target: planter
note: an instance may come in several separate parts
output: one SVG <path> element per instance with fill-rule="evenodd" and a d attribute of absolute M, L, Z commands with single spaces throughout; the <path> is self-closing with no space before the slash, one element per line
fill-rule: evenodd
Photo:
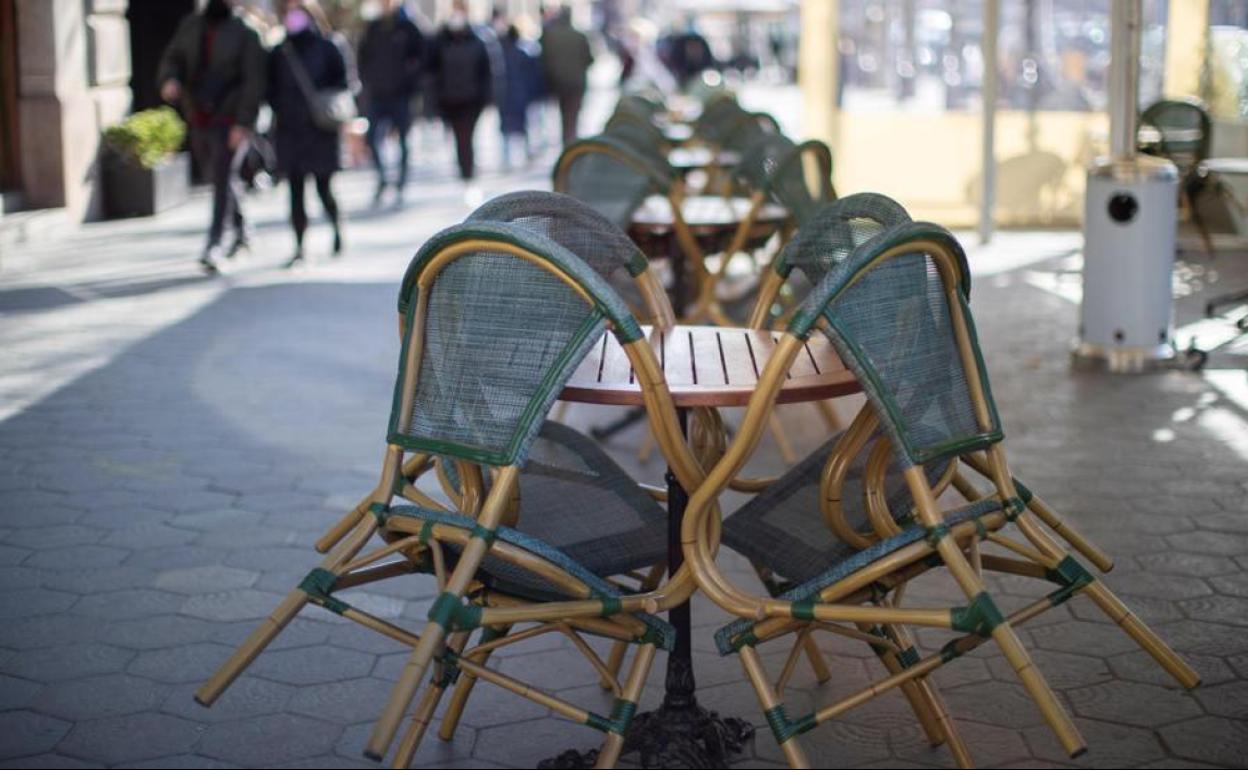
<path fill-rule="evenodd" d="M 153 215 L 185 202 L 189 194 L 189 154 L 179 153 L 172 156 L 165 162 L 153 168 L 148 169 L 129 163 L 113 152 L 105 150 L 102 160 L 106 209 L 110 218 L 121 218 Z"/>

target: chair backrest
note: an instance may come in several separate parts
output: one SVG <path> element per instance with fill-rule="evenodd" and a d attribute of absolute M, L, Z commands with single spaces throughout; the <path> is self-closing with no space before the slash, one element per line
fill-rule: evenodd
<path fill-rule="evenodd" d="M 649 122 L 634 116 L 617 112 L 608 121 L 604 129 L 603 134 L 619 140 L 638 152 L 656 162 L 666 162 L 666 148 L 668 143 L 662 132 Z"/>
<path fill-rule="evenodd" d="M 787 328 L 804 339 L 819 324 L 860 382 L 900 460 L 906 465 L 924 464 L 987 446 L 1003 438 L 968 305 L 969 274 L 964 253 L 954 236 L 936 224 L 911 222 L 897 225 L 866 242 L 828 272 L 798 310 Z"/>
<path fill-rule="evenodd" d="M 729 126 L 720 137 L 720 143 L 723 148 L 740 152 L 745 152 L 757 141 L 763 136 L 772 135 L 777 135 L 782 133 L 775 118 L 766 113 L 756 112 L 742 114 L 733 118 Z"/>
<path fill-rule="evenodd" d="M 388 442 L 401 447 L 496 466 L 522 464 L 548 411 L 580 362 L 609 326 L 622 343 L 641 339 L 641 329 L 621 299 L 589 265 L 553 239 L 523 225 L 482 219 L 447 228 L 430 239 L 413 259 L 404 278 L 399 303 L 407 320 L 389 427 Z"/>
<path fill-rule="evenodd" d="M 830 269 L 847 258 L 859 246 L 893 226 L 911 221 L 910 216 L 900 204 L 886 196 L 874 193 L 858 193 L 820 204 L 773 262 L 771 267 L 786 280 L 794 268 L 798 268 L 812 286 L 818 284 Z"/>
<path fill-rule="evenodd" d="M 655 95 L 648 96 L 641 92 L 633 92 L 621 96 L 617 103 L 616 112 L 622 111 L 646 117 L 649 120 L 664 109 L 664 105 L 654 97 Z"/>
<path fill-rule="evenodd" d="M 668 192 L 675 176 L 669 167 L 658 164 L 655 159 L 643 156 L 623 141 L 607 135 L 600 135 L 572 143 L 564 149 L 555 167 L 553 178 L 554 189 L 586 203 L 622 229 L 627 230 L 633 213 L 648 195 Z"/>
<path fill-rule="evenodd" d="M 496 197 L 486 202 L 472 213 L 465 222 L 501 223 L 519 226 L 554 241 L 584 261 L 626 300 L 636 314 L 638 306 L 644 306 L 646 319 L 665 325 L 675 318 L 666 294 L 638 284 L 649 272 L 649 261 L 627 234 L 595 209 L 565 194 L 541 191 L 519 191 Z"/>
<path fill-rule="evenodd" d="M 749 188 L 763 193 L 786 207 L 801 227 L 821 203 L 835 197 L 831 182 L 832 162 L 830 149 L 823 143 L 813 139 L 797 145 L 782 135 L 761 135 L 744 154 L 736 170 L 737 178 Z"/>
<path fill-rule="evenodd" d="M 1154 130 L 1158 135 L 1155 141 L 1140 144 L 1141 151 L 1167 158 L 1177 165 L 1181 173 L 1185 173 L 1208 157 L 1211 137 L 1211 119 L 1203 104 L 1195 99 L 1161 100 L 1150 105 L 1140 116 L 1140 127 Z"/>
<path fill-rule="evenodd" d="M 696 137 L 703 141 L 718 145 L 724 134 L 737 118 L 748 114 L 735 99 L 728 96 L 713 99 L 707 104 L 695 122 L 693 130 Z"/>

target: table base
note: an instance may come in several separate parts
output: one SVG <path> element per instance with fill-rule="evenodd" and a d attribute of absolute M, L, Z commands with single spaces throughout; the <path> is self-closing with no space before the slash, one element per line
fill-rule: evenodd
<path fill-rule="evenodd" d="M 725 718 L 700 706 L 692 695 L 675 695 L 692 690 L 692 669 L 682 674 L 680 664 L 668 668 L 668 696 L 658 709 L 635 716 L 625 737 L 620 759 L 637 753 L 636 763 L 645 768 L 726 768 L 733 756 L 743 752 L 747 743 L 754 735 L 755 727 L 745 720 L 729 717 Z M 570 750 L 539 763 L 538 768 L 592 768 L 597 758 L 598 749 L 584 751 Z M 679 683 L 671 681 L 674 677 L 683 677 L 688 681 Z"/>

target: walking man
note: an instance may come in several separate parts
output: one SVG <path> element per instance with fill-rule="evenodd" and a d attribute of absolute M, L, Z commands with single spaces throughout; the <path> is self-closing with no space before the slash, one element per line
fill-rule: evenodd
<path fill-rule="evenodd" d="M 562 128 L 562 139 L 565 146 L 577 139 L 579 115 L 587 85 L 587 72 L 593 60 L 587 37 L 572 25 L 570 8 L 562 7 L 555 11 L 553 19 L 546 25 L 541 38 L 541 61 L 548 88 L 555 96 L 559 104 Z"/>
<path fill-rule="evenodd" d="M 377 171 L 378 181 L 373 204 L 379 203 L 388 183 L 381 150 L 386 133 L 393 128 L 397 136 L 400 153 L 400 163 L 395 183 L 396 203 L 401 202 L 408 172 L 408 135 L 411 125 L 411 102 L 419 87 L 425 51 L 425 41 L 421 32 L 408 16 L 400 0 L 382 0 L 382 16 L 368 24 L 359 46 L 358 59 L 367 119 L 369 123 L 367 138 Z"/>
<path fill-rule="evenodd" d="M 266 58 L 258 33 L 233 12 L 237 0 L 209 0 L 201 13 L 184 17 L 163 55 L 157 72 L 162 99 L 180 106 L 189 125 L 191 147 L 202 174 L 213 187 L 213 208 L 207 243 L 199 261 L 207 272 L 216 273 L 222 256 L 230 258 L 249 245 L 244 216 L 240 206 L 241 182 L 235 170 L 254 129 L 261 100 L 265 90 Z M 227 219 L 234 226 L 234 240 L 227 252 L 220 244 Z"/>

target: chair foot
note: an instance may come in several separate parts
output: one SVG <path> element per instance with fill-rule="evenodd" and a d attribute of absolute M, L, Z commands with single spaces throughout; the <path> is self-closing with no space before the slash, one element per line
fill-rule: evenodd
<path fill-rule="evenodd" d="M 639 648 L 621 694 L 621 699 L 636 705 L 639 701 L 655 657 L 656 647 L 651 643 Z M 623 730 L 608 732 L 595 763 L 596 768 L 614 768 L 624 745 L 624 733 L 628 727 L 626 723 Z"/>
<path fill-rule="evenodd" d="M 1007 622 L 1003 622 L 992 631 L 992 638 L 1001 649 L 1068 755 L 1073 758 L 1080 756 L 1086 751 L 1086 743 L 1066 711 L 1039 670 L 1035 666 L 1014 629 Z"/>
<path fill-rule="evenodd" d="M 413 759 L 422 741 L 432 718 L 433 714 L 445 691 L 443 686 L 431 682 L 426 689 L 412 717 L 411 724 L 403 736 L 395 754 L 391 768 L 410 768 Z"/>
<path fill-rule="evenodd" d="M 289 623 L 309 601 L 307 594 L 296 588 L 289 593 L 273 611 L 195 693 L 194 698 L 201 706 L 210 707 L 219 697 Z"/>
<path fill-rule="evenodd" d="M 364 756 L 375 761 L 382 761 L 398 730 L 404 714 L 414 698 L 429 666 L 435 651 L 441 646 L 445 637 L 445 631 L 438 623 L 429 622 L 420 637 L 420 643 L 415 647 L 396 684 L 387 703 L 377 721 L 364 750 Z"/>
<path fill-rule="evenodd" d="M 738 653 L 746 673 L 755 691 L 764 712 L 769 712 L 775 707 L 783 705 L 772 686 L 756 650 L 752 647 L 747 646 L 741 648 Z M 794 768 L 810 768 L 810 762 L 795 735 L 779 743 L 780 748 L 790 766 Z"/>
<path fill-rule="evenodd" d="M 1187 689 L 1193 689 L 1201 683 L 1201 676 L 1152 630 L 1142 621 L 1103 583 L 1096 581 L 1085 587 L 1083 592 L 1112 620 L 1182 686 Z"/>

